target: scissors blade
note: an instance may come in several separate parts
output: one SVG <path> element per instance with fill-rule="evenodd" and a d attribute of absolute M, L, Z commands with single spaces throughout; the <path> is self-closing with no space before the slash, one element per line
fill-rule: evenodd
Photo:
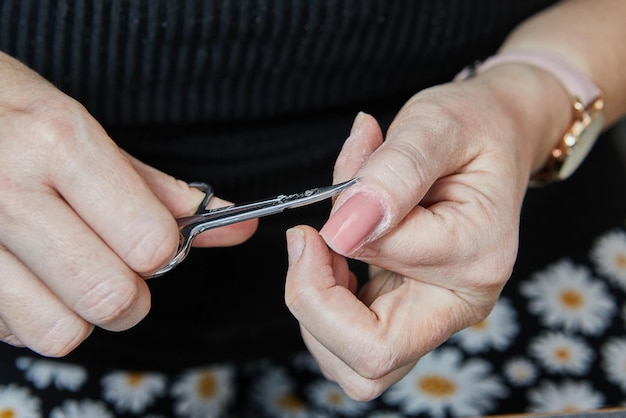
<path fill-rule="evenodd" d="M 178 224 L 180 228 L 188 226 L 193 226 L 194 234 L 198 234 L 207 230 L 240 222 L 279 213 L 287 209 L 300 207 L 319 202 L 335 195 L 351 186 L 357 182 L 358 178 L 354 178 L 348 181 L 329 186 L 310 189 L 300 193 L 285 195 L 279 195 L 271 198 L 253 202 L 233 205 L 227 207 L 208 210 L 202 213 L 178 219 Z"/>

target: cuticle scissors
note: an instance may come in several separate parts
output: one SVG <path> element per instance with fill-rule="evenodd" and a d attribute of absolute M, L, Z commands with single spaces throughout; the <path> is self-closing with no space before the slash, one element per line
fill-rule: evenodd
<path fill-rule="evenodd" d="M 356 183 L 358 179 L 354 178 L 347 181 L 330 186 L 314 188 L 300 193 L 279 195 L 271 198 L 213 209 L 206 209 L 209 202 L 214 196 L 212 187 L 206 183 L 195 182 L 188 185 L 200 190 L 206 194 L 194 215 L 177 218 L 179 230 L 179 246 L 176 254 L 168 264 L 151 274 L 150 278 L 158 277 L 170 271 L 184 260 L 188 255 L 195 237 L 201 233 L 208 230 L 244 221 L 279 213 L 287 209 L 300 207 L 319 202 L 335 195 Z"/>

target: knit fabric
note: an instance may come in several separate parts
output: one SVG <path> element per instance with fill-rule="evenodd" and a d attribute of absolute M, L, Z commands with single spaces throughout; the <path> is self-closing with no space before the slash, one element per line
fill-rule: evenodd
<path fill-rule="evenodd" d="M 0 49 L 22 60 L 81 102 L 104 124 L 158 124 L 270 117 L 358 104 L 407 95 L 436 82 L 446 81 L 464 65 L 493 51 L 513 25 L 553 1 L 535 0 L 504 2 L 497 0 L 470 1 L 464 0 L 417 1 L 398 0 L 296 1 L 272 0 L 114 0 L 100 1 L 56 0 L 4 0 L 0 5 Z"/>
<path fill-rule="evenodd" d="M 333 163 L 358 110 L 369 111 L 386 127 L 408 97 L 424 88 L 450 80 L 463 66 L 492 54 L 512 28 L 527 17 L 555 2 L 550 0 L 317 0 L 305 1 L 273 0 L 4 0 L 0 2 L 0 49 L 25 62 L 61 89 L 84 104 L 119 145 L 142 160 L 181 179 L 209 181 L 220 196 L 239 202 L 281 193 L 290 193 L 331 182 Z M 233 248 L 194 249 L 184 263 L 163 277 L 148 281 L 154 302 L 147 318 L 128 332 L 112 333 L 99 329 L 63 361 L 49 363 L 29 352 L 0 345 L 0 401 L 29 392 L 41 411 L 60 411 L 76 397 L 94 397 L 107 387 L 115 370 L 153 372 L 161 376 L 153 403 L 132 414 L 110 393 L 98 401 L 121 416 L 147 416 L 152 413 L 162 416 L 194 417 L 190 412 L 172 413 L 184 393 L 177 384 L 207 365 L 229 378 L 227 411 L 238 410 L 242 416 L 262 416 L 256 408 L 246 415 L 248 387 L 284 388 L 285 376 L 302 400 L 311 398 L 309 388 L 324 378 L 309 371 L 310 359 L 293 365 L 293 354 L 303 350 L 298 327 L 283 302 L 286 263 L 284 230 L 299 223 L 320 227 L 329 213 L 330 202 L 323 203 L 264 219 L 252 240 Z M 521 390 L 515 381 L 501 382 L 479 409 L 456 410 L 447 405 L 409 412 L 402 396 L 389 395 L 358 409 L 315 415 L 319 405 L 298 416 L 375 416 L 377 408 L 389 407 L 400 416 L 457 416 L 528 410 L 532 384 L 577 381 L 599 377 L 606 387 L 601 397 L 592 392 L 593 406 L 618 404 L 626 377 L 605 377 L 604 354 L 584 361 L 585 372 L 555 371 L 544 365 L 545 358 L 526 351 L 547 330 L 572 331 L 543 321 L 543 312 L 529 312 L 528 304 L 536 297 L 529 279 L 554 269 L 548 266 L 583 266 L 603 277 L 588 255 L 598 237 L 615 236 L 622 246 L 626 203 L 622 171 L 610 146 L 602 142 L 578 173 L 569 181 L 529 192 L 523 210 L 519 261 L 503 294 L 504 305 L 514 308 L 516 321 L 506 321 L 505 331 L 516 328 L 506 344 L 478 349 L 462 335 L 450 341 L 429 359 L 451 358 L 461 371 L 490 362 L 502 380 L 512 359 L 529 360 L 537 374 Z M 588 346 L 611 347 L 612 334 L 624 333 L 619 314 L 624 308 L 622 290 L 610 294 L 611 315 L 602 320 L 604 334 L 592 335 Z M 52 376 L 67 363 L 89 372 L 73 390 L 41 381 L 41 367 Z M 268 382 L 264 376 L 277 368 L 291 373 Z M 367 278 L 365 265 L 351 264 L 361 282 Z"/>

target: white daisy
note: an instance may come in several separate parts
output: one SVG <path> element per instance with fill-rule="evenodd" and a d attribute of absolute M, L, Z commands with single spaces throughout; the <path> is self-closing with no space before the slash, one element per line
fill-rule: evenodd
<path fill-rule="evenodd" d="M 608 380 L 620 386 L 624 392 L 626 389 L 626 338 L 613 338 L 606 343 L 601 349 L 602 361 L 602 366 L 607 376 Z"/>
<path fill-rule="evenodd" d="M 451 339 L 459 344 L 467 353 L 474 354 L 492 349 L 501 351 L 509 347 L 519 330 L 516 314 L 510 302 L 506 299 L 501 299 L 495 306 L 489 316 L 479 323 L 465 329 L 452 336 Z"/>
<path fill-rule="evenodd" d="M 103 402 L 86 399 L 84 400 L 67 400 L 60 406 L 55 407 L 50 414 L 50 418 L 83 418 L 87 417 L 92 418 L 115 418 L 114 414 L 110 412 Z"/>
<path fill-rule="evenodd" d="M 531 280 L 522 283 L 520 287 L 521 293 L 530 299 L 528 307 L 530 312 L 539 315 L 546 326 L 553 327 L 562 327 L 566 330 L 574 332 L 579 331 L 585 334 L 598 335 L 609 326 L 612 316 L 617 308 L 613 296 L 608 292 L 605 283 L 592 277 L 589 270 L 583 266 L 576 266 L 569 260 L 564 259 L 547 267 L 545 271 L 537 272 Z"/>
<path fill-rule="evenodd" d="M 35 359 L 27 357 L 20 357 L 16 359 L 16 367 L 23 371 L 26 378 L 38 389 L 43 389 L 53 384 L 57 389 L 61 390 L 78 391 L 84 384 L 87 380 L 88 374 L 85 368 L 81 366 L 47 359 Z"/>
<path fill-rule="evenodd" d="M 0 417 L 23 418 L 41 418 L 42 416 L 40 400 L 32 395 L 30 391 L 26 388 L 20 387 L 15 384 L 10 384 L 6 386 L 0 386 Z"/>
<path fill-rule="evenodd" d="M 314 404 L 334 415 L 339 414 L 346 416 L 360 416 L 371 407 L 371 402 L 362 402 L 356 401 L 347 396 L 338 384 L 325 380 L 321 380 L 312 384 L 308 389 L 308 395 Z"/>
<path fill-rule="evenodd" d="M 209 418 L 223 415 L 234 395 L 234 371 L 232 367 L 225 365 L 216 365 L 214 366 L 191 370 L 183 374 L 179 380 L 172 386 L 172 396 L 176 398 L 174 407 L 175 411 L 179 416 L 191 418 Z"/>
<path fill-rule="evenodd" d="M 503 366 L 503 372 L 512 385 L 519 387 L 528 386 L 534 383 L 538 375 L 538 370 L 532 361 L 522 357 L 516 357 L 506 362 Z"/>
<path fill-rule="evenodd" d="M 292 357 L 292 363 L 296 369 L 316 374 L 321 375 L 321 372 L 318 364 L 312 355 L 306 351 L 305 351 L 294 354 Z"/>
<path fill-rule="evenodd" d="M 367 416 L 367 418 L 405 418 L 405 415 L 401 414 L 397 412 L 389 411 L 376 411 Z"/>
<path fill-rule="evenodd" d="M 626 232 L 621 230 L 615 230 L 607 233 L 597 239 L 590 253 L 590 258 L 594 263 L 598 273 L 610 279 L 624 290 L 626 290 Z"/>
<path fill-rule="evenodd" d="M 166 380 L 165 376 L 155 373 L 144 373 L 124 371 L 115 371 L 104 376 L 101 381 L 103 388 L 103 399 L 113 404 L 118 412 L 124 412 L 141 413 L 159 397 L 164 394 L 166 387 Z"/>
<path fill-rule="evenodd" d="M 478 358 L 470 359 L 463 362 L 461 351 L 453 348 L 443 348 L 434 351 L 424 356 L 407 376 L 393 386 L 383 395 L 383 399 L 393 405 L 399 405 L 401 412 L 410 415 L 422 413 L 426 413 L 435 418 L 444 417 L 448 411 L 454 415 L 468 415 L 472 416 L 483 415 L 493 408 L 497 398 L 505 397 L 508 391 L 497 376 L 491 374 L 491 365 L 486 361 Z"/>
<path fill-rule="evenodd" d="M 309 418 L 317 416 L 314 412 L 310 410 L 305 401 L 296 391 L 295 385 L 284 370 L 280 368 L 275 368 L 265 372 L 256 383 L 253 388 L 253 398 L 260 408 L 270 416 L 280 418 Z"/>
<path fill-rule="evenodd" d="M 548 332 L 535 338 L 529 345 L 529 353 L 538 360 L 548 372 L 565 374 L 582 375 L 587 372 L 595 356 L 594 352 L 582 339 L 555 332 Z"/>
<path fill-rule="evenodd" d="M 552 382 L 543 382 L 539 387 L 529 390 L 528 395 L 530 412 L 540 413 L 541 412 L 547 412 L 570 413 L 580 411 L 588 411 L 602 407 L 604 402 L 604 398 L 602 394 L 593 390 L 593 388 L 589 382 L 576 382 L 567 380 L 559 384 Z"/>

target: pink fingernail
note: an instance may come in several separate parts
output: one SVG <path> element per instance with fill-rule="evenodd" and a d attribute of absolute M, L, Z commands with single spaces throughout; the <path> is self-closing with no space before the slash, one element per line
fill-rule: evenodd
<path fill-rule="evenodd" d="M 331 248 L 338 253 L 345 255 L 350 254 L 360 246 L 372 233 L 383 219 L 384 213 L 383 207 L 379 201 L 360 193 L 349 198 L 330 218 L 321 230 L 320 234 Z"/>

